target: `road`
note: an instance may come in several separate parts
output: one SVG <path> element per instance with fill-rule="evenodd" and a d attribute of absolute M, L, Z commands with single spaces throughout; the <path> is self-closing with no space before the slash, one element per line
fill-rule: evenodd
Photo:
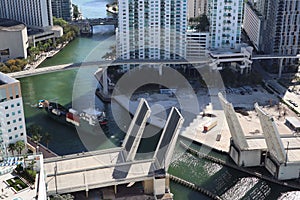
<path fill-rule="evenodd" d="M 254 64 L 253 65 L 253 70 L 254 70 L 260 74 L 265 82 L 273 88 L 277 90 L 277 92 L 276 92 L 279 98 L 280 98 L 287 104 L 294 109 L 299 113 L 300 113 L 300 100 L 299 95 L 296 94 L 296 93 L 288 91 L 288 88 L 286 88 L 279 84 L 276 79 L 277 75 L 271 74 L 270 74 L 264 70 L 262 66 L 258 62 Z M 295 102 L 298 106 L 297 108 L 294 104 L 290 103 L 293 102 Z M 292 102 L 288 101 L 291 100 L 291 101 Z"/>

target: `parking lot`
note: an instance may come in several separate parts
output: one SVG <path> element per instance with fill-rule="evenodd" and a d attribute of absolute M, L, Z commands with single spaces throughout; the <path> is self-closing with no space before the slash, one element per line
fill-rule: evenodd
<path fill-rule="evenodd" d="M 256 102 L 261 106 L 272 105 L 270 106 L 278 104 L 279 100 L 277 96 L 266 91 L 262 86 L 258 85 L 256 86 L 245 86 L 237 88 L 234 88 L 226 87 L 225 91 L 226 93 L 225 97 L 228 101 L 232 103 L 234 107 L 238 107 L 251 110 L 254 109 L 254 103 L 257 103 Z"/>

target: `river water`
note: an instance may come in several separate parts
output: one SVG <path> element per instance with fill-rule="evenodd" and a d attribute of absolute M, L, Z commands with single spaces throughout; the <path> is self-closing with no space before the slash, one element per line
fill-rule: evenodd
<path fill-rule="evenodd" d="M 91 150 L 109 148 L 118 145 L 123 138 L 124 134 L 115 123 L 111 111 L 110 104 L 104 104 L 92 94 L 85 103 L 93 102 L 98 108 L 106 110 L 109 120 L 108 130 L 104 130 L 105 134 L 95 136 L 91 135 L 87 136 L 73 128 L 60 123 L 52 119 L 42 110 L 38 110 L 35 106 L 39 99 L 47 99 L 52 101 L 56 101 L 63 105 L 70 105 L 74 99 L 79 99 L 94 91 L 96 84 L 92 74 L 98 68 L 94 67 L 86 69 L 77 69 L 34 76 L 20 79 L 22 88 L 22 92 L 27 126 L 34 124 L 42 126 L 44 132 L 48 132 L 52 137 L 48 147 L 60 155 L 75 153 Z M 296 192 L 289 192 L 290 190 L 284 187 L 251 177 L 246 174 L 240 172 L 208 161 L 197 158 L 188 153 L 183 153 L 183 155 L 172 164 L 169 170 L 170 173 L 202 186 L 207 189 L 216 193 L 226 199 L 253 199 L 257 200 L 266 199 L 299 199 L 300 194 Z M 46 60 L 41 66 L 42 67 L 68 63 L 74 63 L 84 61 L 100 60 L 101 58 L 116 41 L 113 26 L 96 26 L 94 29 L 94 36 L 87 38 L 83 37 L 77 38 L 51 59 Z M 84 16 L 88 18 L 97 17 L 106 17 L 105 5 L 112 2 L 108 0 L 73 0 L 73 3 L 78 5 Z M 205 196 L 175 183 L 171 182 L 171 190 L 174 194 L 174 200 L 197 199 L 210 199 Z M 216 157 L 230 161 L 227 155 L 214 152 L 209 153 Z M 180 152 L 183 150 L 177 147 L 176 151 Z M 121 107 L 119 117 L 122 118 Z M 196 145 L 193 145 L 194 148 L 200 148 Z M 73 86 L 80 86 L 80 89 Z"/>

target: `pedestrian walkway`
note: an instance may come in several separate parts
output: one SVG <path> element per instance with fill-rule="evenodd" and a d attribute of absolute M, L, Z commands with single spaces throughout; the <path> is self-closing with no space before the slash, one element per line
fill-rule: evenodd
<path fill-rule="evenodd" d="M 38 151 L 42 153 L 44 158 L 46 158 L 57 157 L 58 155 L 52 151 L 50 149 L 39 143 L 37 144 L 32 141 L 31 137 L 27 136 L 27 143 L 32 146 L 32 147 L 37 148 L 38 145 Z"/>

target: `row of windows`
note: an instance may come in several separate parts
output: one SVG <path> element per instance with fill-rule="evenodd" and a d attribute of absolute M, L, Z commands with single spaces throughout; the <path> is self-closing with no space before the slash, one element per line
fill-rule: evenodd
<path fill-rule="evenodd" d="M 14 116 L 16 115 L 16 112 L 13 112 L 11 113 L 13 117 Z M 21 110 L 18 110 L 17 113 L 20 114 L 22 113 Z M 10 116 L 8 112 L 6 115 L 6 117 L 9 117 Z"/>
<path fill-rule="evenodd" d="M 7 125 L 10 125 L 12 123 L 9 121 L 7 121 Z M 22 118 L 18 118 L 19 123 L 21 120 L 22 122 Z M 16 119 L 15 119 L 11 122 L 16 123 Z"/>
<path fill-rule="evenodd" d="M 19 136 L 17 133 L 14 137 L 14 138 L 18 138 Z M 10 135 L 9 140 L 12 140 L 13 137 L 11 136 Z M 24 134 L 25 133 L 20 133 L 20 136 L 23 136 Z"/>
<path fill-rule="evenodd" d="M 8 129 L 8 133 L 11 133 L 12 131 L 12 129 Z M 19 129 L 22 129 L 23 127 L 23 125 L 21 125 L 20 124 Z M 14 131 L 15 131 L 19 128 L 16 127 L 14 127 Z"/>
<path fill-rule="evenodd" d="M 15 108 L 13 107 L 16 105 L 12 104 L 10 105 L 11 108 Z M 9 106 L 5 106 L 6 111 L 9 107 Z M 16 106 L 20 106 L 20 103 L 17 103 Z"/>

